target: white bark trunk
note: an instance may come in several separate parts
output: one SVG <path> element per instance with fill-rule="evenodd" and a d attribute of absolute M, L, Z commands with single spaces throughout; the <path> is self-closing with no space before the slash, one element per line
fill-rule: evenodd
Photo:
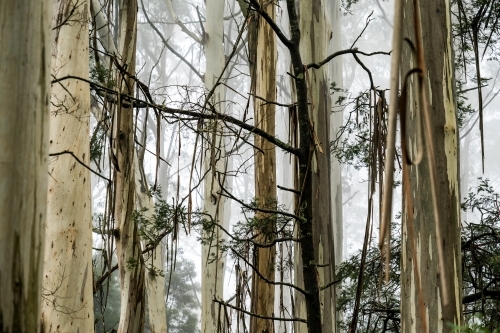
<path fill-rule="evenodd" d="M 41 0 L 28 2 L 0 1 L 0 48 L 2 55 L 0 65 L 0 117 L 0 205 L 0 326 L 3 332 L 22 333 L 39 332 L 40 322 L 40 302 L 46 211 L 48 137 L 50 53 L 50 2 Z"/>
<path fill-rule="evenodd" d="M 331 208 L 330 181 L 330 158 L 329 149 L 330 117 L 331 109 L 329 84 L 327 78 L 327 72 L 326 67 L 319 69 L 309 69 L 306 74 L 306 82 L 308 87 L 310 118 L 314 128 L 313 140 L 315 147 L 315 152 L 312 158 L 311 166 L 313 174 L 312 179 L 314 198 L 312 202 L 314 255 L 316 264 L 327 266 L 318 267 L 318 282 L 320 287 L 333 281 L 335 276 L 335 268 L 334 245 Z M 303 63 L 323 60 L 327 55 L 330 36 L 330 23 L 326 15 L 326 6 L 324 0 L 300 1 L 300 29 L 301 33 L 300 48 Z M 335 325 L 335 296 L 334 287 L 320 291 L 321 317 L 323 332 L 333 332 Z M 299 325 L 299 331 L 305 330 L 305 325 Z"/>
<path fill-rule="evenodd" d="M 92 276 L 92 232 L 90 172 L 71 155 L 65 154 L 52 159 L 49 165 L 49 179 L 44 270 L 42 314 L 43 332 L 66 332 L 73 331 L 88 332 L 93 330 L 94 324 Z M 71 78 L 52 85 L 49 143 L 50 153 L 71 152 L 84 164 L 90 165 L 89 136 L 90 92 L 88 83 Z M 66 20 L 71 20 L 72 24 L 64 24 L 56 30 L 52 58 L 52 76 L 58 78 L 71 75 L 87 79 L 89 74 L 88 29 L 89 6 L 87 1 L 73 1 L 57 0 L 55 4 L 53 26 L 59 26 Z M 67 16 L 72 12 L 72 17 Z"/>
<path fill-rule="evenodd" d="M 132 108 L 117 108 L 114 138 L 114 150 L 120 170 L 115 169 L 115 209 L 114 213 L 115 221 L 115 234 L 120 280 L 121 296 L 120 320 L 118 329 L 118 333 L 142 333 L 144 326 L 145 303 L 144 266 L 137 224 L 132 217 L 135 208 L 134 151 L 134 129 Z M 119 44 L 120 56 L 119 60 L 130 76 L 135 74 L 135 59 L 137 31 L 137 2 L 133 0 L 121 0 L 119 8 L 120 25 Z M 121 84 L 118 88 L 122 94 L 133 95 L 135 81 L 124 74 L 123 80 L 119 77 L 116 81 Z"/>
<path fill-rule="evenodd" d="M 332 211 L 334 260 L 335 270 L 337 269 L 338 265 L 342 263 L 343 257 L 343 226 L 342 195 L 342 176 L 341 169 L 342 167 L 339 160 L 330 155 L 331 161 L 331 181 L 330 186 Z M 328 54 L 332 54 L 335 52 L 340 51 L 342 47 L 341 42 L 341 12 L 339 0 L 331 0 L 326 2 L 327 14 L 332 30 L 332 37 L 329 42 L 328 49 Z M 330 118 L 330 140 L 334 140 L 337 137 L 339 130 L 343 123 L 343 114 L 341 106 L 334 104 L 342 93 L 333 93 L 331 90 L 331 105 L 333 109 Z M 334 81 L 336 88 L 343 89 L 343 66 L 342 57 L 335 57 L 328 65 L 329 86 Z M 330 288 L 335 288 L 335 296 L 333 304 L 333 320 L 335 331 L 337 331 L 336 323 L 340 320 L 339 316 L 342 316 L 336 310 L 336 298 L 338 293 L 338 289 L 335 285 Z"/>
<path fill-rule="evenodd" d="M 150 275 L 147 271 L 145 277 L 146 299 L 148 314 L 149 327 L 151 333 L 160 333 L 167 332 L 166 309 L 166 305 L 164 297 L 165 291 L 165 278 L 157 274 L 164 271 L 163 243 L 159 243 L 152 253 L 148 263 L 148 267 L 152 267 L 153 271 Z M 135 171 L 137 207 L 138 210 L 146 209 L 143 213 L 149 220 L 155 212 L 155 208 L 153 200 L 148 194 L 149 189 L 145 175 L 140 173 L 139 160 L 135 156 Z"/>
<path fill-rule="evenodd" d="M 213 302 L 214 298 L 223 300 L 223 287 L 225 263 L 224 258 L 213 260 L 214 256 L 219 257 L 220 253 L 218 247 L 219 241 L 223 236 L 218 228 L 214 228 L 213 232 L 204 232 L 203 238 L 211 237 L 212 241 L 202 246 L 202 313 L 201 317 L 202 323 L 201 333 L 209 333 L 216 332 L 219 321 L 223 322 L 223 318 L 219 316 L 219 305 Z M 210 129 L 207 136 L 209 142 L 205 142 L 205 147 L 209 147 L 205 156 L 205 173 L 208 169 L 204 183 L 204 211 L 218 222 L 224 218 L 224 199 L 219 195 L 220 189 L 219 183 L 224 171 L 224 160 L 225 156 L 221 126 L 215 122 L 210 122 Z M 210 91 L 214 86 L 218 78 L 221 74 L 224 63 L 223 32 L 223 21 L 220 16 L 224 11 L 225 0 L 206 0 L 206 6 L 207 10 L 205 28 L 206 33 L 205 54 L 206 61 L 205 86 Z M 219 112 L 224 110 L 221 103 L 224 99 L 224 92 L 221 85 L 215 89 L 210 103 L 216 107 Z"/>

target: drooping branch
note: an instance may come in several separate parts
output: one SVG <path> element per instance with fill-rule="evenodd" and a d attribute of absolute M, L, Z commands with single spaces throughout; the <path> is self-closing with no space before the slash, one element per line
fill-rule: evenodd
<path fill-rule="evenodd" d="M 195 119 L 218 119 L 233 124 L 257 135 L 274 144 L 278 147 L 294 155 L 299 154 L 299 149 L 292 146 L 271 135 L 260 128 L 249 124 L 243 121 L 228 115 L 220 113 L 214 110 L 209 113 L 204 113 L 196 111 L 176 109 L 167 107 L 163 105 L 155 104 L 132 96 L 127 94 L 119 94 L 114 90 L 86 79 L 70 75 L 52 80 L 52 83 L 56 83 L 68 79 L 76 79 L 89 83 L 91 88 L 92 89 L 98 92 L 104 92 L 110 95 L 117 96 L 119 95 L 122 100 L 121 105 L 125 109 L 129 108 L 133 105 L 134 108 L 145 108 L 149 107 L 157 109 L 164 113 L 175 115 L 183 115 L 192 117 Z M 108 97 L 108 102 L 116 103 L 116 100 Z"/>

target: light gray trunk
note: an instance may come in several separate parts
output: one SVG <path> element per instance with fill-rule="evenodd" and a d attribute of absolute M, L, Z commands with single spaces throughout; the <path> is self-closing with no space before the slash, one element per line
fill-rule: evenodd
<path fill-rule="evenodd" d="M 51 159 L 49 166 L 49 184 L 47 202 L 47 219 L 44 270 L 42 313 L 43 332 L 93 331 L 94 327 L 92 272 L 92 227 L 90 171 L 69 154 L 65 154 Z M 75 79 L 67 79 L 52 85 L 49 145 L 50 153 L 71 152 L 85 165 L 90 165 L 89 136 L 90 102 L 90 91 L 88 83 Z M 54 33 L 51 73 L 55 79 L 70 75 L 87 79 L 89 75 L 88 30 L 89 6 L 87 1 L 56 0 L 52 26 L 60 26 Z M 67 19 L 71 20 L 72 24 L 59 25 Z M 72 17 L 68 18 L 70 12 Z"/>
<path fill-rule="evenodd" d="M 119 270 L 121 298 L 120 307 L 120 320 L 117 333 L 142 333 L 144 327 L 145 305 L 145 285 L 144 266 L 137 224 L 133 219 L 133 213 L 135 209 L 135 194 L 134 139 L 133 109 L 118 106 L 115 121 L 115 128 L 113 150 L 116 156 L 119 170 L 115 168 L 115 207 L 114 211 L 115 225 L 114 233 L 115 237 Z M 137 31 L 137 2 L 133 0 L 120 0 L 120 7 L 119 62 L 127 71 L 131 75 L 135 75 L 135 59 Z M 134 96 L 134 80 L 122 73 L 117 73 L 117 80 L 120 93 Z"/>
<path fill-rule="evenodd" d="M 223 325 L 224 321 L 223 314 L 219 312 L 219 305 L 213 301 L 214 299 L 223 300 L 223 289 L 225 261 L 220 252 L 219 243 L 223 238 L 222 231 L 217 226 L 212 230 L 203 232 L 203 238 L 212 240 L 202 246 L 202 300 L 201 333 L 215 333 L 219 324 Z M 224 224 L 224 198 L 220 194 L 220 184 L 224 182 L 225 156 L 224 142 L 222 134 L 222 123 L 215 121 L 207 121 L 207 133 L 204 144 L 204 173 L 205 171 L 203 210 L 208 214 L 218 223 Z M 224 25 L 220 17 L 224 10 L 225 1 L 219 0 L 206 0 L 207 7 L 205 29 L 206 34 L 205 53 L 206 62 L 205 85 L 208 91 L 213 89 L 222 71 L 224 63 L 223 31 Z M 219 85 L 213 92 L 210 102 L 219 112 L 223 112 L 224 89 Z"/>

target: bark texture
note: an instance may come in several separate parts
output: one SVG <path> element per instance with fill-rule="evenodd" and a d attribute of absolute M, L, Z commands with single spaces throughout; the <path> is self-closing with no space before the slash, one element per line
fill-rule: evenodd
<path fill-rule="evenodd" d="M 47 198 L 47 221 L 43 281 L 42 332 L 88 332 L 93 330 L 94 324 L 92 278 L 92 229 L 90 172 L 70 154 L 64 154 L 52 158 L 49 163 L 49 183 Z M 74 79 L 69 79 L 53 84 L 51 94 L 51 108 L 49 142 L 49 153 L 72 152 L 83 164 L 90 165 L 89 136 L 90 92 L 88 83 Z M 53 26 L 59 26 L 54 35 L 52 58 L 52 74 L 56 79 L 69 75 L 89 79 L 88 28 L 89 6 L 87 1 L 57 0 L 55 4 L 53 22 Z M 71 20 L 72 24 L 63 24 Z"/>
<path fill-rule="evenodd" d="M 265 20 L 261 18 L 258 14 L 254 14 L 249 29 L 249 49 L 251 66 L 250 70 L 254 95 L 258 96 L 254 100 L 254 117 L 256 125 L 271 135 L 276 136 L 275 121 L 276 105 L 268 102 L 276 102 L 276 68 L 277 54 L 275 33 Z M 275 145 L 257 135 L 254 138 L 254 145 L 260 149 L 255 149 L 255 197 L 259 206 L 265 209 L 276 210 L 276 152 Z M 259 315 L 270 317 L 274 317 L 274 302 L 275 288 L 254 272 L 252 276 L 252 312 Z M 275 268 L 276 246 L 261 248 L 256 247 L 254 254 L 255 266 L 261 275 L 271 281 L 275 281 Z M 262 243 L 271 243 L 275 237 L 276 225 L 276 219 L 272 214 L 256 213 L 256 217 L 260 220 L 260 225 L 255 231 L 256 236 L 255 241 Z M 261 319 L 257 317 L 251 317 L 250 324 L 250 331 L 258 333 L 274 333 L 274 324 L 272 320 Z M 276 15 L 274 3 L 261 0 L 260 4 L 265 12 L 274 19 Z"/>
<path fill-rule="evenodd" d="M 314 250 L 314 260 L 318 266 L 317 271 L 319 287 L 325 285 L 333 281 L 335 277 L 335 260 L 331 203 L 330 180 L 331 164 L 329 151 L 330 131 L 331 100 L 326 66 L 319 69 L 309 69 L 304 73 L 307 87 L 307 97 L 309 101 L 309 107 L 308 112 L 311 125 L 310 135 L 312 142 L 309 165 L 311 186 L 310 203 L 312 210 L 312 238 Z M 303 63 L 319 61 L 327 56 L 329 40 L 331 34 L 329 21 L 326 15 L 326 6 L 324 0 L 300 1 L 300 30 L 301 34 L 300 49 Z M 321 316 L 321 324 L 323 332 L 333 332 L 335 327 L 335 289 L 331 287 L 319 292 L 319 297 Z M 300 296 L 296 304 L 299 308 L 299 312 L 304 312 L 300 308 L 306 306 Z M 307 316 L 308 320 L 315 320 Z M 304 329 L 299 327 L 299 332 Z"/>
<path fill-rule="evenodd" d="M 217 332 L 218 326 L 223 324 L 223 314 L 219 314 L 219 305 L 213 301 L 214 299 L 223 300 L 223 289 L 225 261 L 221 256 L 219 248 L 219 243 L 223 236 L 219 228 L 215 227 L 208 230 L 204 230 L 203 237 L 206 241 L 202 246 L 202 296 L 201 333 L 208 333 Z M 220 193 L 220 184 L 224 183 L 225 156 L 221 124 L 216 120 L 207 122 L 204 146 L 204 152 L 205 157 L 204 166 L 205 171 L 204 190 L 204 201 L 203 205 L 204 211 L 219 223 L 224 224 L 224 200 Z M 224 24 L 220 17 L 224 10 L 224 0 L 206 0 L 206 6 L 207 10 L 205 28 L 205 56 L 206 60 L 205 85 L 208 92 L 213 89 L 222 71 L 224 63 L 223 32 Z M 214 106 L 218 112 L 223 112 L 224 89 L 220 85 L 214 90 L 209 103 Z"/>
<path fill-rule="evenodd" d="M 146 299 L 149 328 L 151 333 L 158 333 L 167 332 L 167 320 L 165 297 L 165 278 L 157 274 L 164 271 L 164 255 L 163 244 L 160 242 L 152 252 L 148 256 L 147 266 L 150 270 L 145 276 Z M 136 162 L 135 169 L 136 191 L 137 205 L 137 210 L 142 211 L 145 217 L 149 219 L 153 218 L 155 211 L 155 206 L 153 200 L 149 195 L 149 187 L 147 183 L 147 179 L 144 173 L 140 172 L 141 168 L 137 156 L 133 159 Z M 145 246 L 148 244 L 142 244 Z"/>
<path fill-rule="evenodd" d="M 450 0 L 420 0 L 420 11 L 424 56 L 427 68 L 427 81 L 429 94 L 431 121 L 434 140 L 425 144 L 435 146 L 438 204 L 441 223 L 442 237 L 438 240 L 434 222 L 428 159 L 424 158 L 420 164 L 410 167 L 411 190 L 413 202 L 413 212 L 404 211 L 402 242 L 401 302 L 402 332 L 424 332 L 419 309 L 416 282 L 414 276 L 408 226 L 407 228 L 408 214 L 412 213 L 415 227 L 417 257 L 419 265 L 425 309 L 430 332 L 452 332 L 447 323 L 460 324 L 462 291 L 461 293 L 460 206 L 459 165 L 454 76 L 453 53 L 451 40 L 450 7 Z M 417 76 L 413 75 L 409 80 L 406 119 L 408 131 L 408 144 L 410 155 L 415 156 L 417 149 L 417 121 L 423 118 L 417 114 L 422 111 L 417 84 Z M 414 9 L 411 1 L 406 1 L 404 10 L 405 23 L 405 36 L 414 36 L 413 20 L 414 16 Z M 416 64 L 415 56 L 408 46 L 404 46 L 402 56 L 403 70 L 401 78 Z M 444 304 L 439 276 L 445 272 L 449 295 L 448 304 Z M 436 242 L 440 242 L 444 248 L 445 267 L 439 267 Z"/>
<path fill-rule="evenodd" d="M 0 47 L 2 60 L 0 64 L 0 151 L 0 333 L 23 333 L 40 332 L 40 303 L 46 212 L 48 139 L 50 54 L 50 6 L 48 1 L 41 0 L 26 2 L 0 1 Z"/>
<path fill-rule="evenodd" d="M 118 333 L 138 333 L 144 331 L 145 299 L 144 265 L 137 225 L 133 219 L 133 214 L 135 207 L 134 136 L 133 113 L 133 108 L 117 107 L 113 152 L 117 159 L 119 170 L 115 168 L 114 174 L 115 184 L 115 207 L 114 211 L 115 225 L 114 233 L 116 242 L 120 281 L 121 299 L 120 319 Z M 118 88 L 122 94 L 134 95 L 134 81 L 128 75 L 135 75 L 135 60 L 137 29 L 137 0 L 120 0 L 119 21 L 120 25 L 119 38 L 120 63 L 128 74 L 118 71 L 117 80 Z"/>

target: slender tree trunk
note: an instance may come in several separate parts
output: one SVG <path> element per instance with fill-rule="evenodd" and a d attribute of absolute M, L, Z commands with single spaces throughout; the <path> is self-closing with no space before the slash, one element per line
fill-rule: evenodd
<path fill-rule="evenodd" d="M 113 150 L 117 160 L 119 170 L 115 168 L 115 207 L 114 211 L 115 225 L 114 233 L 116 242 L 120 281 L 121 297 L 120 319 L 118 333 L 142 333 L 144 327 L 145 301 L 144 267 L 140 242 L 137 225 L 133 219 L 133 212 L 135 208 L 134 141 L 133 107 L 126 108 L 119 105 L 115 117 L 115 128 Z M 137 0 L 121 0 L 119 16 L 119 36 L 120 64 L 125 68 L 129 75 L 135 75 L 135 61 L 137 26 Z M 134 80 L 120 72 L 117 78 L 118 88 L 122 94 L 134 95 Z"/>
<path fill-rule="evenodd" d="M 147 267 L 151 267 L 149 272 L 145 276 L 146 301 L 148 312 L 148 318 L 149 328 L 151 333 L 160 333 L 167 332 L 167 320 L 166 305 L 164 296 L 165 292 L 165 278 L 159 275 L 164 269 L 163 244 L 160 242 L 151 254 Z M 145 174 L 139 170 L 143 170 L 137 157 L 135 157 L 135 173 L 136 187 L 137 209 L 142 211 L 146 218 L 151 219 L 155 211 L 155 206 L 153 200 L 149 194 L 149 188 Z"/>
<path fill-rule="evenodd" d="M 460 204 L 459 165 L 454 70 L 450 16 L 450 0 L 420 0 L 420 8 L 415 9 L 409 0 L 405 5 L 405 22 L 409 22 L 405 27 L 405 36 L 414 36 L 414 10 L 420 10 L 422 37 L 429 96 L 433 141 L 425 143 L 434 147 L 436 164 L 438 203 L 441 228 L 441 239 L 436 233 L 430 184 L 430 176 L 427 157 L 420 164 L 409 167 L 413 205 L 413 217 L 415 228 L 416 254 L 419 266 L 425 312 L 427 319 L 429 332 L 452 332 L 447 323 L 459 324 L 461 320 L 461 293 Z M 408 223 L 409 211 L 404 203 L 402 239 L 401 289 L 401 319 L 403 332 L 425 332 L 422 323 L 415 278 Z M 417 122 L 423 117 L 416 112 L 422 112 L 417 83 L 417 74 L 409 79 L 406 119 L 408 131 L 408 145 L 410 153 L 414 156 L 417 148 Z M 409 47 L 404 47 L 402 56 L 403 70 L 401 78 L 416 64 L 415 56 Z M 445 267 L 438 267 L 437 241 L 443 245 L 445 262 Z M 448 293 L 448 304 L 444 303 L 440 275 L 445 274 Z M 405 201 L 409 199 L 405 194 Z"/>
<path fill-rule="evenodd" d="M 218 327 L 223 325 L 224 321 L 223 314 L 219 314 L 219 306 L 212 300 L 216 299 L 223 300 L 223 288 L 225 261 L 221 256 L 219 248 L 219 243 L 223 236 L 218 226 L 203 232 L 203 238 L 207 240 L 202 246 L 202 296 L 201 333 L 208 333 L 217 332 Z M 220 193 L 220 184 L 224 182 L 224 162 L 225 155 L 221 124 L 215 120 L 208 123 L 207 133 L 205 137 L 204 148 L 205 159 L 204 163 L 205 173 L 203 210 L 219 223 L 224 219 L 224 200 Z M 205 56 L 206 60 L 205 85 L 208 91 L 213 89 L 222 71 L 224 63 L 223 32 L 224 26 L 220 16 L 224 11 L 225 0 L 206 0 L 205 43 Z M 219 112 L 223 111 L 224 89 L 219 85 L 213 92 L 210 102 Z"/>
<path fill-rule="evenodd" d="M 257 126 L 273 136 L 276 134 L 275 127 L 275 120 L 276 106 L 272 102 L 276 102 L 276 64 L 277 58 L 275 33 L 265 20 L 257 14 L 252 18 L 249 35 L 250 69 L 253 92 L 257 96 L 254 100 L 254 119 Z M 254 141 L 256 147 L 255 152 L 255 196 L 258 206 L 267 209 L 276 209 L 276 150 L 273 144 L 256 135 Z M 270 284 L 261 278 L 257 273 L 253 271 L 252 280 L 252 312 L 259 315 L 274 317 L 274 285 Z M 254 254 L 255 266 L 261 275 L 273 282 L 275 278 L 275 268 L 276 246 L 264 248 L 256 248 Z M 257 242 L 266 243 L 273 241 L 276 228 L 276 219 L 270 214 L 256 213 L 256 217 L 260 220 L 260 224 L 255 231 Z M 274 329 L 273 321 L 252 317 L 250 323 L 250 331 L 258 333 L 273 333 Z M 261 1 L 261 5 L 267 14 L 274 19 L 276 15 L 274 3 Z"/>
<path fill-rule="evenodd" d="M 335 268 L 334 274 L 337 268 L 341 263 L 343 258 L 343 224 L 342 191 L 342 175 L 341 171 L 342 167 L 339 160 L 330 155 L 331 161 L 330 169 L 331 175 L 330 191 L 331 195 L 333 234 L 333 250 L 334 259 L 332 263 Z M 341 42 L 341 17 L 340 0 L 331 0 L 326 2 L 327 14 L 332 30 L 332 37 L 329 41 L 328 50 L 328 54 L 332 54 L 342 49 Z M 343 110 L 340 106 L 335 104 L 342 93 L 330 91 L 332 112 L 330 118 L 330 125 L 329 140 L 335 140 L 343 123 Z M 328 72 L 329 84 L 334 83 L 336 88 L 343 89 L 343 64 L 342 57 L 335 57 L 328 65 Z M 337 306 L 336 301 L 338 290 L 337 285 L 331 287 L 335 293 L 332 304 L 333 312 L 333 332 L 337 332 L 337 323 L 340 319 L 341 314 L 336 311 Z M 336 275 L 334 275 L 332 280 L 336 280 Z"/>
<path fill-rule="evenodd" d="M 69 154 L 65 154 L 54 158 L 49 165 L 49 184 L 47 202 L 47 217 L 44 270 L 42 313 L 42 332 L 67 332 L 72 331 L 89 332 L 94 330 L 92 274 L 92 231 L 90 171 Z M 50 138 L 49 145 L 50 153 L 71 152 L 85 165 L 90 165 L 89 136 L 90 104 L 90 92 L 88 83 L 73 78 L 53 84 L 51 94 Z M 57 26 L 52 55 L 52 76 L 58 78 L 70 75 L 87 79 L 89 75 L 88 30 L 89 6 L 88 1 L 56 0 L 52 26 Z M 64 25 L 65 20 L 73 23 Z"/>
<path fill-rule="evenodd" d="M 0 238 L 0 333 L 21 333 L 40 332 L 40 304 L 46 212 L 48 139 L 50 54 L 50 11 L 49 1 L 41 1 L 20 2 L 0 1 L 0 46 L 2 60 L 0 64 L 0 116 L 0 149 Z"/>
<path fill-rule="evenodd" d="M 335 277 L 335 260 L 332 217 L 331 211 L 330 166 L 329 142 L 330 138 L 330 121 L 331 109 L 329 84 L 327 78 L 327 69 L 324 67 L 319 69 L 309 69 L 304 73 L 307 87 L 307 97 L 309 101 L 309 114 L 312 130 L 307 134 L 311 137 L 313 151 L 311 152 L 308 171 L 311 183 L 310 204 L 312 208 L 312 237 L 314 252 L 314 260 L 317 265 L 318 284 L 322 286 L 332 282 Z M 300 1 L 300 30 L 301 34 L 300 47 L 302 62 L 306 63 L 324 59 L 327 55 L 330 33 L 330 24 L 326 15 L 326 8 L 324 0 Z M 320 323 L 324 332 L 333 332 L 335 327 L 335 290 L 333 286 L 319 292 L 321 311 Z M 315 320 L 308 316 L 308 320 Z"/>

